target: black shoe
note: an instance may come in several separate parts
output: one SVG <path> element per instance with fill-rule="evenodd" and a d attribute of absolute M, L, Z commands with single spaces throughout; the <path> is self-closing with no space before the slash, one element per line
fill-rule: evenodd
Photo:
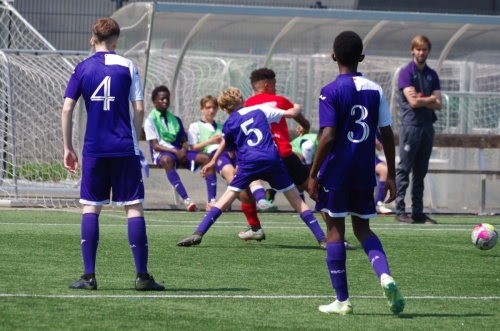
<path fill-rule="evenodd" d="M 198 245 L 200 244 L 202 240 L 202 236 L 196 233 L 178 242 L 176 245 L 180 247 L 187 247 L 191 246 Z"/>
<path fill-rule="evenodd" d="M 276 192 L 274 189 L 266 189 L 265 193 L 266 195 L 266 200 L 267 200 L 272 203 L 273 202 L 275 198 Z"/>
<path fill-rule="evenodd" d="M 84 275 L 82 275 L 80 279 L 76 282 L 69 285 L 69 288 L 74 289 L 97 290 L 97 284 L 96 280 L 94 276 Z"/>
<path fill-rule="evenodd" d="M 401 213 L 403 214 L 398 214 L 396 215 L 394 220 L 401 223 L 413 224 L 414 222 L 414 220 L 409 216 L 405 213 Z"/>
<path fill-rule="evenodd" d="M 156 283 L 153 277 L 147 273 L 143 274 L 138 274 L 138 275 L 135 281 L 135 289 L 138 291 L 163 291 L 166 289 L 163 285 Z"/>

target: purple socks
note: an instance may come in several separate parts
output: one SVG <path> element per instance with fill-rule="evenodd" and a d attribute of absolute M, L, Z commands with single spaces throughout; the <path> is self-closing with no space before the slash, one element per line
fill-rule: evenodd
<path fill-rule="evenodd" d="M 252 191 L 252 194 L 256 202 L 263 199 L 264 200 L 266 200 L 266 196 L 265 191 L 263 187 L 260 187 Z"/>
<path fill-rule="evenodd" d="M 206 201 L 210 202 L 211 200 L 216 198 L 217 185 L 217 181 L 216 174 L 214 173 L 209 175 L 208 174 L 205 178 L 207 190 L 208 198 L 208 200 Z"/>
<path fill-rule="evenodd" d="M 188 197 L 187 193 L 176 170 L 173 170 L 166 173 L 167 178 L 176 191 L 183 200 L 187 199 Z"/>
<path fill-rule="evenodd" d="M 382 246 L 382 244 L 377 236 L 371 236 L 365 240 L 362 244 L 362 246 L 379 280 L 380 280 L 382 274 L 386 274 L 390 276 L 390 272 L 386 256 Z"/>
<path fill-rule="evenodd" d="M 310 209 L 300 214 L 300 217 L 309 228 L 314 235 L 318 241 L 325 239 L 325 235 L 321 227 Z"/>
<path fill-rule="evenodd" d="M 378 186 L 376 202 L 380 201 L 384 202 L 385 199 L 384 194 L 385 181 L 379 181 Z"/>
<path fill-rule="evenodd" d="M 128 238 L 129 242 L 133 255 L 137 273 L 147 273 L 148 251 L 148 242 L 146 232 L 146 226 L 144 217 L 135 217 L 128 219 Z"/>
<path fill-rule="evenodd" d="M 346 250 L 345 246 L 344 241 L 339 241 L 335 242 L 328 242 L 326 248 L 327 246 L 327 251 L 326 262 L 328 269 L 332 285 L 336 293 L 336 297 L 338 301 L 344 301 L 349 298 L 347 278 L 346 269 Z"/>
<path fill-rule="evenodd" d="M 81 232 L 81 248 L 84 266 L 84 274 L 95 274 L 95 269 L 96 257 L 97 249 L 99 241 L 99 225 L 98 221 L 99 215 L 94 213 L 87 213 L 82 215 Z"/>
<path fill-rule="evenodd" d="M 204 234 L 207 232 L 212 225 L 222 213 L 222 211 L 218 208 L 214 206 L 207 212 L 202 221 L 197 228 L 196 231 L 197 232 Z"/>

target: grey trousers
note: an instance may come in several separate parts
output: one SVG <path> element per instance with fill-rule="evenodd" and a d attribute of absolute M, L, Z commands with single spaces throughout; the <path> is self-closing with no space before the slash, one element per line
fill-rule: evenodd
<path fill-rule="evenodd" d="M 399 214 L 405 213 L 405 195 L 410 182 L 410 171 L 412 175 L 411 195 L 412 207 L 411 215 L 423 215 L 423 203 L 424 179 L 428 170 L 429 161 L 432 151 L 434 136 L 434 127 L 431 125 L 426 127 L 406 126 L 401 126 L 399 132 L 399 155 L 400 159 L 396 171 L 397 196 L 395 201 L 396 205 L 396 213 Z"/>

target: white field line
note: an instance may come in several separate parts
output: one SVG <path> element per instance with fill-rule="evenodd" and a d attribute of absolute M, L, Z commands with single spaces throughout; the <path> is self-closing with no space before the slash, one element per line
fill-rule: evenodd
<path fill-rule="evenodd" d="M 4 297 L 23 298 L 27 297 L 31 298 L 35 298 L 82 299 L 105 299 L 109 298 L 130 299 L 141 298 L 172 299 L 259 299 L 263 300 L 270 299 L 280 299 L 284 300 L 297 299 L 332 299 L 332 296 L 310 295 L 176 295 L 178 294 L 172 295 L 167 294 L 163 295 L 106 295 L 108 294 L 96 295 L 46 294 L 28 294 L 18 293 L 16 294 L 0 293 L 0 297 Z M 405 296 L 405 299 L 416 300 L 500 300 L 500 296 L 481 296 L 477 297 L 473 296 Z M 385 299 L 385 296 L 351 296 L 351 298 L 358 299 Z"/>
<path fill-rule="evenodd" d="M 375 218 L 371 220 L 371 229 L 375 230 L 404 231 L 408 230 L 413 231 L 471 231 L 471 225 L 463 224 L 447 224 L 427 225 L 421 224 L 417 225 L 401 224 L 394 222 L 389 222 L 379 223 L 380 219 Z M 201 221 L 203 216 L 195 214 L 193 220 L 157 219 L 150 216 L 146 216 L 147 227 L 174 227 L 183 228 L 197 226 Z M 261 216 L 263 228 L 268 229 L 288 229 L 307 230 L 297 214 L 290 214 L 289 218 L 294 218 L 294 221 L 270 220 L 263 215 Z M 217 220 L 212 227 L 223 228 L 241 228 L 248 225 L 242 220 L 237 220 L 233 221 L 227 220 Z M 18 225 L 41 226 L 80 226 L 80 223 L 71 223 L 61 224 L 57 223 L 5 222 L 0 222 L 0 225 Z M 111 213 L 103 211 L 100 217 L 119 219 L 125 221 L 127 217 L 123 212 Z M 125 222 L 121 224 L 106 224 L 101 222 L 100 227 L 119 227 L 126 226 Z M 346 227 L 351 228 L 351 222 L 346 219 Z M 67 213 L 81 213 L 81 211 L 68 210 Z M 182 214 L 188 212 L 178 212 Z M 321 219 L 317 220 L 322 223 Z"/>
<path fill-rule="evenodd" d="M 406 230 L 415 231 L 471 231 L 471 225 L 427 225 L 417 226 L 413 225 L 383 224 L 378 225 L 371 225 L 371 230 L 408 231 Z M 163 221 L 147 220 L 147 227 L 161 227 L 192 228 L 202 221 Z M 285 222 L 278 221 L 274 222 L 263 222 L 263 229 L 287 229 L 308 230 L 302 222 Z M 80 223 L 51 223 L 9 222 L 0 222 L 0 225 L 14 225 L 62 227 L 65 226 L 76 227 L 80 227 Z M 240 228 L 247 226 L 243 221 L 217 221 L 211 228 Z M 120 224 L 105 224 L 101 223 L 99 227 L 124 227 L 128 225 L 126 223 Z M 160 222 L 164 224 L 152 224 L 148 222 Z M 349 228 L 348 223 L 345 228 Z"/>

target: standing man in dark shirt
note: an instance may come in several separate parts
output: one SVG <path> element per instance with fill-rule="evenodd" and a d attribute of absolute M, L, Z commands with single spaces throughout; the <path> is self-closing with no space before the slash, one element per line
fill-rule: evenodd
<path fill-rule="evenodd" d="M 427 66 L 426 61 L 431 49 L 431 44 L 428 38 L 422 35 L 416 35 L 411 42 L 411 49 L 413 60 L 401 70 L 398 82 L 398 87 L 400 94 L 400 116 L 401 120 L 399 132 L 399 153 L 400 159 L 397 169 L 396 180 L 397 186 L 396 209 L 396 221 L 406 223 L 416 223 L 435 224 L 438 223 L 423 213 L 423 203 L 424 179 L 428 170 L 429 159 L 431 155 L 434 137 L 434 129 L 433 124 L 437 119 L 435 112 L 442 109 L 442 104 L 439 78 L 436 72 Z M 405 205 L 405 196 L 410 180 L 409 173 L 412 172 L 412 182 L 411 193 L 412 207 L 411 216 L 406 214 Z"/>

